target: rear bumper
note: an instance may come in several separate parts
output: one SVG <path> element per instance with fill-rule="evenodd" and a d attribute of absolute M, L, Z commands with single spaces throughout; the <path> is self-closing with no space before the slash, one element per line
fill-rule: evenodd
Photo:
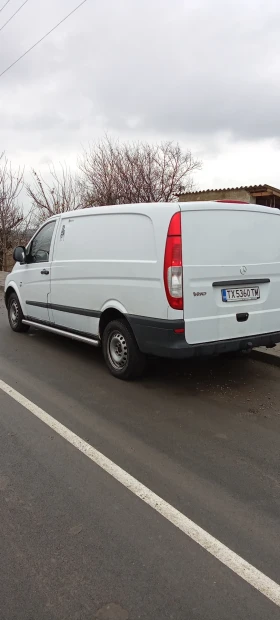
<path fill-rule="evenodd" d="M 143 353 L 163 357 L 178 359 L 184 359 L 193 357 L 208 356 L 213 356 L 225 353 L 251 349 L 262 346 L 271 347 L 280 341 L 280 331 L 271 333 L 239 338 L 192 345 L 188 344 L 185 339 L 185 333 L 175 333 L 175 330 L 184 329 L 185 325 L 184 320 L 173 321 L 128 315 L 127 317 L 136 338 L 139 348 Z"/>

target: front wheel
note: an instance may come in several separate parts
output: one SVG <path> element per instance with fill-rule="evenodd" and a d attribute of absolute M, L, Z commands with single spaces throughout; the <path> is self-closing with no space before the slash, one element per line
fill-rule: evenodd
<path fill-rule="evenodd" d="M 10 325 L 13 331 L 18 332 L 27 332 L 30 327 L 22 322 L 24 318 L 19 300 L 15 292 L 11 293 L 8 299 L 8 316 Z"/>
<path fill-rule="evenodd" d="M 106 364 L 112 375 L 123 380 L 127 380 L 138 377 L 142 375 L 145 367 L 145 357 L 140 351 L 133 334 L 124 321 L 120 320 L 114 320 L 107 325 L 104 331 L 102 339 L 102 344 L 103 354 Z"/>

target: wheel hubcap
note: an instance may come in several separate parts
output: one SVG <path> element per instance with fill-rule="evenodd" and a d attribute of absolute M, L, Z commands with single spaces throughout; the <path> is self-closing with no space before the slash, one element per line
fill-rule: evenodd
<path fill-rule="evenodd" d="M 10 319 L 13 326 L 16 326 L 18 321 L 19 315 L 19 310 L 17 302 L 15 300 L 11 303 L 10 308 Z"/>
<path fill-rule="evenodd" d="M 119 332 L 115 330 L 110 336 L 108 340 L 107 351 L 110 362 L 113 367 L 118 370 L 122 369 L 127 365 L 128 359 L 127 343 L 123 335 Z"/>

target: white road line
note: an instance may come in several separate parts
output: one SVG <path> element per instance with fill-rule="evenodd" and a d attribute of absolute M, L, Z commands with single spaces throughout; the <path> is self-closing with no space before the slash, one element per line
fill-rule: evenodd
<path fill-rule="evenodd" d="M 1 380 L 0 381 L 0 389 L 24 407 L 71 444 L 144 502 L 156 511 L 226 566 L 273 602 L 280 607 L 280 585 L 276 583 L 223 544 L 149 489 L 128 473 L 90 445 L 35 404 Z"/>

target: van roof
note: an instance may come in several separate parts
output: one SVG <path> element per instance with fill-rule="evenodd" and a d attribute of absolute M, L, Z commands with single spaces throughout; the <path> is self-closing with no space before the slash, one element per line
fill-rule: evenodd
<path fill-rule="evenodd" d="M 251 203 L 234 203 L 230 202 L 204 201 L 193 201 L 195 202 L 146 203 L 137 203 L 129 204 L 94 207 L 61 213 L 61 218 L 77 217 L 86 215 L 90 215 L 102 213 L 128 213 L 132 211 L 139 213 L 147 213 L 163 207 L 173 213 L 179 210 L 183 211 L 204 210 L 213 210 L 213 206 L 217 210 L 251 211 L 268 213 L 276 215 L 280 215 L 280 210 L 277 209 Z"/>
<path fill-rule="evenodd" d="M 103 213 L 128 213 L 132 212 L 143 213 L 147 213 L 147 211 L 152 211 L 161 207 L 164 207 L 165 209 L 169 209 L 172 213 L 178 210 L 179 203 L 175 202 L 166 203 L 162 202 L 160 203 L 137 203 L 117 205 L 104 206 L 96 207 L 91 207 L 83 209 L 79 209 L 72 211 L 65 212 L 60 215 L 64 218 L 86 215 L 85 214 L 89 215 Z"/>
<path fill-rule="evenodd" d="M 205 210 L 219 210 L 242 211 L 249 212 L 247 211 L 267 213 L 275 215 L 280 215 L 280 211 L 278 209 L 252 203 L 234 202 L 229 199 L 228 201 L 224 200 L 222 202 L 218 200 L 213 201 L 209 201 L 179 202 L 180 210 L 183 211 L 193 210 L 191 211 L 198 210 L 202 211 Z"/>

